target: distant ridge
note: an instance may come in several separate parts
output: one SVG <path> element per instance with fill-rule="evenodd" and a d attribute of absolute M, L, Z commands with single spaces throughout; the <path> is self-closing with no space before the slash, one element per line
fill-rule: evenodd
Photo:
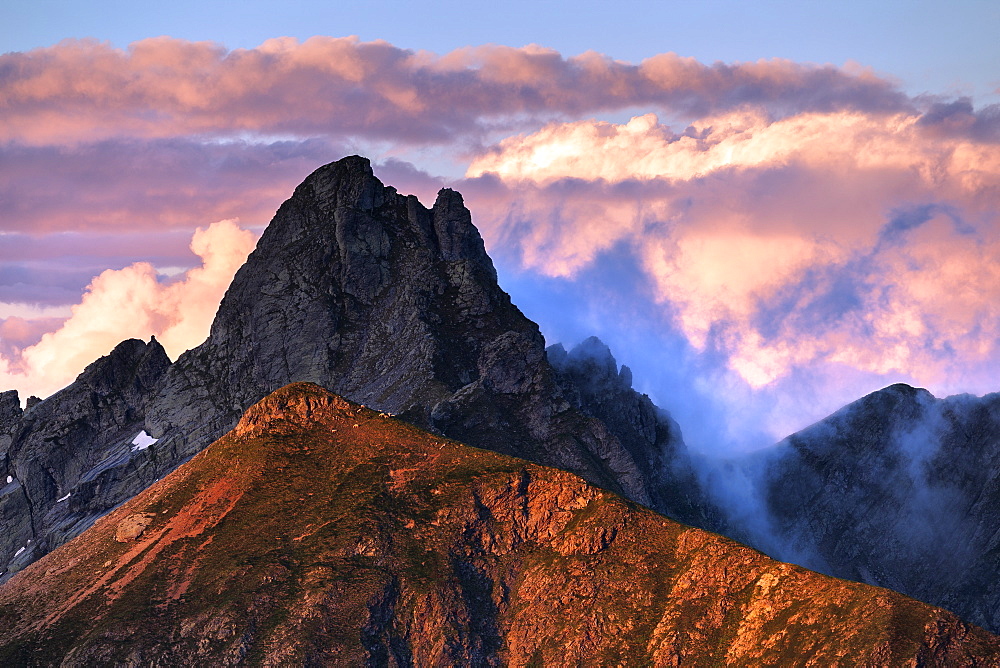
<path fill-rule="evenodd" d="M 926 390 L 897 383 L 858 400 L 811 427 L 789 437 L 773 453 L 774 462 L 761 484 L 770 517 L 779 539 L 805 558 L 805 565 L 825 573 L 887 587 L 947 609 L 994 632 L 1000 630 L 1000 394 L 937 399 Z"/>

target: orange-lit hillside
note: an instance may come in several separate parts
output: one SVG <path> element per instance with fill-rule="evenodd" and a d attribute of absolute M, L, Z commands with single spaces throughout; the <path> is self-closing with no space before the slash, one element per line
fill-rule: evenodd
<path fill-rule="evenodd" d="M 945 612 L 886 590 L 830 578 L 772 560 L 721 537 L 680 525 L 566 473 L 442 439 L 308 384 L 292 384 L 252 406 L 235 429 L 178 470 L 103 519 L 84 534 L 25 569 L 0 590 L 0 664 L 273 664 L 560 665 L 911 665 L 977 665 L 1000 661 L 1000 639 Z"/>

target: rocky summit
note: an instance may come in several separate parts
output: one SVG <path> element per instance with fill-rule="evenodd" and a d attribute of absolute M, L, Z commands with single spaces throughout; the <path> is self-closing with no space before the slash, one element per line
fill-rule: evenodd
<path fill-rule="evenodd" d="M 343 399 L 316 386 L 302 383 L 280 389 L 249 409 L 233 431 L 162 480 L 97 522 L 90 530 L 20 572 L 0 590 L 0 665 L 663 665 L 974 666 L 1000 662 L 1000 639 L 943 611 L 883 589 L 837 580 L 772 560 L 724 538 L 684 526 L 565 472 L 457 443 Z"/>
<path fill-rule="evenodd" d="M 207 340 L 171 364 L 157 343 L 126 342 L 67 388 L 22 413 L 15 395 L 5 394 L 0 401 L 0 480 L 12 479 L 0 491 L 0 579 L 79 532 L 98 517 L 177 467 L 235 425 L 244 410 L 268 393 L 290 382 L 308 381 L 432 431 L 474 445 L 576 472 L 591 482 L 687 522 L 698 523 L 710 511 L 698 494 L 676 423 L 632 388 L 609 354 L 589 368 L 597 374 L 585 383 L 579 371 L 584 355 L 561 351 L 556 367 L 550 362 L 537 326 L 525 317 L 497 285 L 496 272 L 459 193 L 444 189 L 430 209 L 376 180 L 367 159 L 352 156 L 315 170 L 282 205 L 224 296 Z"/>

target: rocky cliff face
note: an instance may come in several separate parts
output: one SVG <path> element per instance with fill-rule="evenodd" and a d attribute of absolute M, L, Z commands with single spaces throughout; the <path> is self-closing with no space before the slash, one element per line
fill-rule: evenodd
<path fill-rule="evenodd" d="M 811 568 L 833 575 L 888 587 L 950 610 L 993 631 L 1000 629 L 1000 586 L 997 579 L 997 555 L 1000 551 L 1000 423 L 1000 396 L 934 398 L 929 392 L 904 385 L 893 385 L 859 400 L 817 424 L 786 439 L 765 483 L 767 504 L 780 539 Z"/>
<path fill-rule="evenodd" d="M 176 467 L 233 426 L 246 408 L 272 390 L 294 381 L 312 381 L 379 410 L 400 414 L 408 421 L 471 444 L 573 471 L 594 483 L 691 522 L 697 514 L 680 488 L 689 484 L 688 472 L 671 468 L 683 446 L 677 427 L 617 377 L 613 396 L 624 403 L 619 411 L 597 401 L 570 372 L 557 373 L 547 360 L 538 326 L 523 316 L 497 284 L 495 270 L 459 193 L 443 189 L 431 210 L 377 181 L 366 158 L 350 157 L 316 170 L 281 207 L 224 297 L 207 341 L 169 365 L 164 356 L 136 387 L 129 378 L 114 376 L 127 386 L 95 409 L 115 414 L 114 430 L 104 430 L 101 416 L 72 412 L 50 398 L 27 413 L 45 415 L 45 422 L 26 421 L 18 438 L 37 444 L 28 449 L 47 462 L 21 471 L 22 486 L 41 500 L 41 511 L 9 505 L 10 523 L 49 510 L 60 496 L 72 494 L 59 509 L 59 532 L 52 534 L 52 522 L 27 523 L 0 540 L 0 563 L 10 572 Z M 158 441 L 135 455 L 128 443 L 142 430 Z M 21 562 L 2 561 L 31 539 L 36 550 L 22 552 Z M 76 381 L 66 396 L 88 396 L 87 381 Z M 47 430 L 63 430 L 55 446 Z"/>
<path fill-rule="evenodd" d="M 888 591 L 828 578 L 772 560 L 720 537 L 682 526 L 567 473 L 455 443 L 342 399 L 312 385 L 298 384 L 279 390 L 249 410 L 233 432 L 99 522 L 86 533 L 19 573 L 0 592 L 0 663 L 7 665 L 504 665 L 707 665 L 952 666 L 995 665 L 1000 659 L 1000 639 L 939 610 Z"/>
<path fill-rule="evenodd" d="M 150 432 L 181 457 L 194 453 L 234 424 L 246 407 L 276 388 L 293 381 L 311 381 L 377 409 L 400 414 L 409 421 L 474 445 L 578 472 L 595 483 L 667 512 L 660 463 L 683 447 L 677 431 L 658 439 L 654 432 L 619 436 L 608 424 L 581 413 L 567 401 L 546 356 L 538 326 L 523 316 L 497 284 L 494 267 L 459 193 L 444 189 L 431 209 L 377 181 L 367 160 L 352 156 L 314 171 L 281 207 L 246 264 L 238 272 L 219 309 L 207 342 L 181 357 L 168 371 L 146 419 Z"/>
<path fill-rule="evenodd" d="M 187 434 L 193 420 L 183 411 L 193 404 L 207 404 L 215 419 L 203 429 L 208 433 L 233 424 L 243 409 L 270 391 L 295 379 L 320 382 L 360 401 L 397 413 L 414 405 L 430 407 L 480 376 L 478 365 L 485 349 L 503 335 L 525 341 L 541 341 L 536 327 L 518 312 L 497 285 L 494 269 L 458 193 L 443 189 L 432 209 L 426 209 L 413 197 L 401 196 L 375 179 L 365 158 L 347 158 L 315 171 L 280 208 L 245 266 L 238 272 L 220 307 L 207 342 L 180 359 L 160 393 L 162 399 L 150 425 L 165 432 L 179 424 Z"/>
<path fill-rule="evenodd" d="M 119 344 L 113 352 L 88 366 L 72 385 L 21 412 L 16 392 L 5 392 L 0 399 L 0 561 L 5 576 L 79 533 L 115 504 L 145 488 L 156 479 L 156 451 L 136 447 L 133 441 L 143 430 L 145 413 L 152 390 L 171 362 L 155 338 L 148 344 L 132 339 Z"/>

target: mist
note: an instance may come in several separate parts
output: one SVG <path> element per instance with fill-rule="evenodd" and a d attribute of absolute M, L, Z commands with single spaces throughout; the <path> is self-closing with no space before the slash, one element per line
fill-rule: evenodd
<path fill-rule="evenodd" d="M 721 510 L 722 521 L 704 528 L 727 535 L 773 557 L 829 575 L 892 588 L 919 599 L 947 607 L 958 589 L 992 576 L 984 557 L 990 550 L 992 532 L 984 532 L 984 526 L 996 526 L 992 503 L 1000 498 L 998 484 L 988 478 L 993 462 L 1000 461 L 1000 395 L 957 395 L 938 400 L 930 392 L 903 384 L 889 385 L 843 406 L 781 438 L 766 424 L 781 404 L 743 387 L 724 369 L 723 360 L 696 352 L 660 318 L 627 306 L 637 282 L 623 270 L 616 272 L 615 298 L 597 289 L 576 291 L 570 284 L 552 278 L 524 300 L 519 293 L 524 277 L 503 282 L 529 317 L 539 320 L 546 337 L 563 336 L 564 345 L 551 348 L 548 356 L 575 357 L 577 365 L 586 357 L 599 368 L 614 366 L 594 374 L 618 379 L 647 395 L 676 423 L 685 447 L 682 452 L 709 504 Z M 984 625 L 996 627 L 986 604 L 977 603 L 980 612 L 961 611 Z M 743 398 L 764 411 L 731 411 Z M 586 329 L 599 332 L 600 341 L 579 336 Z"/>

